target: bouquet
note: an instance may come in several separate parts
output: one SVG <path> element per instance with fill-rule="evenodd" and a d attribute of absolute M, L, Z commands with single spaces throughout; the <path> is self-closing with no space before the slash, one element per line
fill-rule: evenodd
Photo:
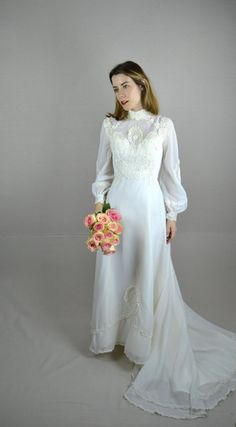
<path fill-rule="evenodd" d="M 91 252 L 95 252 L 99 249 L 101 249 L 105 255 L 111 254 L 116 252 L 116 247 L 120 242 L 120 235 L 123 230 L 123 226 L 120 222 L 122 217 L 120 213 L 115 209 L 110 207 L 110 203 L 104 203 L 102 211 L 86 215 L 84 219 L 84 226 L 89 229 L 90 233 L 88 238 L 85 242 L 88 248 Z"/>

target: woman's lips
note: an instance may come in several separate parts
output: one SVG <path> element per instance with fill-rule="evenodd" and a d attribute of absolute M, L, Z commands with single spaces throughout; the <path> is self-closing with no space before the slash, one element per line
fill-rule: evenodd
<path fill-rule="evenodd" d="M 122 100 L 121 104 L 124 105 L 129 101 L 125 101 L 123 102 Z"/>

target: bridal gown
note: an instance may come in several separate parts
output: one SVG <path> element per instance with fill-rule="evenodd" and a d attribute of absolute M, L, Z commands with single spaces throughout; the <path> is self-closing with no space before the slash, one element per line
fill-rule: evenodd
<path fill-rule="evenodd" d="M 111 117 L 105 117 L 102 121 L 96 166 L 96 178 L 92 185 L 92 191 L 96 202 L 107 202 L 121 213 L 123 229 L 115 254 L 105 255 L 99 250 L 96 254 L 96 261 L 91 322 L 90 326 L 91 338 L 89 350 L 95 353 L 111 352 L 116 344 L 123 345 L 125 354 L 133 364 L 130 384 L 122 396 L 130 402 L 145 411 L 175 418 L 193 418 L 207 416 L 207 410 L 212 408 L 236 388 L 236 333 L 229 331 L 206 320 L 191 309 L 183 300 L 171 258 L 171 244 L 166 244 L 166 218 L 177 220 L 177 215 L 187 209 L 188 200 L 186 192 L 181 183 L 180 163 L 177 138 L 173 122 L 170 118 L 141 109 L 137 111 L 129 110 L 127 119 L 118 121 Z"/>

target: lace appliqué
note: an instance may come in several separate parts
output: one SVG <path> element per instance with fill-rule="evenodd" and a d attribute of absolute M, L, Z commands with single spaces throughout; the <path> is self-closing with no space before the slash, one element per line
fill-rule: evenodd
<path fill-rule="evenodd" d="M 109 129 L 115 130 L 113 129 L 116 129 L 120 124 L 120 122 L 109 117 L 106 117 L 104 120 L 104 127 L 107 131 L 108 133 Z"/>
<path fill-rule="evenodd" d="M 137 111 L 131 110 L 128 111 L 127 119 L 130 120 L 147 120 L 152 121 L 155 119 L 155 115 L 149 111 L 143 108 Z"/>
<path fill-rule="evenodd" d="M 147 184 L 152 185 L 157 185 L 157 176 L 160 165 L 162 152 L 162 144 L 168 132 L 169 118 L 158 116 L 154 118 L 150 116 L 150 120 L 153 124 L 153 128 L 145 136 L 141 127 L 137 124 L 131 126 L 128 130 L 127 135 L 123 132 L 117 129 L 120 123 L 114 120 L 108 118 L 104 120 L 104 126 L 110 141 L 113 156 L 114 176 L 114 180 L 118 181 L 124 177 L 132 179 L 140 178 L 146 181 Z"/>
<path fill-rule="evenodd" d="M 159 137 L 163 140 L 165 139 L 168 133 L 170 126 L 170 119 L 166 117 L 160 116 L 159 115 L 158 120 L 157 119 L 154 123 L 154 126 L 156 130 Z"/>
<path fill-rule="evenodd" d="M 169 118 L 159 115 L 155 117 L 155 116 L 148 118 L 148 120 L 154 127 L 157 132 L 155 132 L 156 135 L 156 133 L 160 136 L 165 136 L 167 133 L 170 124 L 170 120 Z M 112 137 L 115 130 L 116 129 L 120 126 L 121 122 L 107 116 L 104 120 L 104 127 L 109 137 Z M 140 129 L 142 133 L 142 129 L 139 126 L 135 124 L 129 129 Z M 122 132 L 118 132 L 124 137 L 125 139 L 125 137 Z M 135 131 L 131 130 L 131 135 Z"/>
<path fill-rule="evenodd" d="M 144 304 L 142 300 L 141 294 L 136 284 L 129 286 L 126 290 L 123 296 L 123 299 L 128 308 L 129 306 L 131 310 L 129 316 L 133 315 L 132 316 L 132 327 L 136 328 L 140 334 L 147 337 L 151 337 L 152 335 L 141 328 L 138 322 L 138 318 L 139 310 L 143 310 L 144 306 Z"/>
<path fill-rule="evenodd" d="M 133 126 L 129 129 L 127 138 L 130 143 L 134 145 L 140 144 L 143 140 L 144 136 L 143 137 L 143 132 L 141 128 L 139 126 L 135 125 L 136 126 Z"/>
<path fill-rule="evenodd" d="M 114 326 L 122 320 L 130 318 L 131 322 L 131 326 L 136 329 L 137 329 L 139 333 L 143 336 L 151 338 L 153 334 L 144 330 L 140 325 L 138 321 L 138 317 L 139 311 L 144 309 L 145 304 L 142 300 L 141 293 L 136 284 L 136 283 L 126 288 L 126 289 L 123 295 L 122 302 L 123 309 L 123 313 L 116 320 L 111 323 L 107 323 L 104 327 L 98 328 L 90 328 L 91 333 L 95 334 L 98 333 L 103 332 L 108 328 L 110 328 Z"/>

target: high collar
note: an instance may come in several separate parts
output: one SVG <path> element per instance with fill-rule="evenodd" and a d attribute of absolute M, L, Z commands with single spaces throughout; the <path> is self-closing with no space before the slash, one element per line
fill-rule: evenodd
<path fill-rule="evenodd" d="M 137 111 L 132 110 L 128 110 L 128 119 L 140 120 L 141 119 L 150 119 L 151 116 L 152 118 L 152 113 L 143 108 Z"/>

